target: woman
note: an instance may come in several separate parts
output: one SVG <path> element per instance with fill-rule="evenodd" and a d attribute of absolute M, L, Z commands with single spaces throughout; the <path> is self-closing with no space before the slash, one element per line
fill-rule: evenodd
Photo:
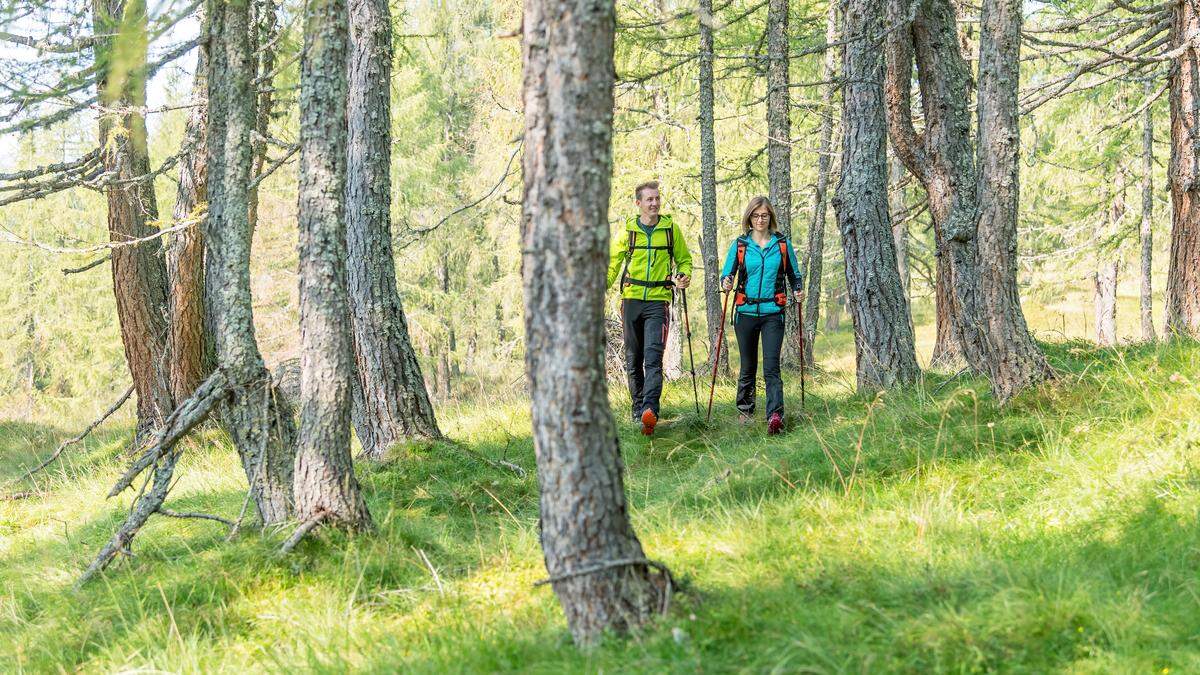
<path fill-rule="evenodd" d="M 756 376 L 759 344 L 761 340 L 763 356 L 763 374 L 766 385 L 768 433 L 773 435 L 782 431 L 784 410 L 782 381 L 780 371 L 780 356 L 785 333 L 784 311 L 787 303 L 785 284 L 790 284 L 797 303 L 803 300 L 803 293 L 795 253 L 788 239 L 777 232 L 778 227 L 774 210 L 767 197 L 757 196 L 750 200 L 742 219 L 743 234 L 732 243 L 727 254 L 722 272 L 722 291 L 735 290 L 734 326 L 740 353 L 740 370 L 737 395 L 737 405 L 741 422 L 746 423 L 752 420 L 756 402 Z"/>

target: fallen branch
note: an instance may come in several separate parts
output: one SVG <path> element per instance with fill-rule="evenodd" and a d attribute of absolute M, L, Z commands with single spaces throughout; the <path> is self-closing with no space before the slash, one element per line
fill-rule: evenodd
<path fill-rule="evenodd" d="M 80 442 L 85 438 L 97 427 L 110 417 L 128 401 L 135 388 L 131 384 L 121 397 L 98 418 L 91 423 L 78 435 L 61 443 L 52 454 L 36 467 L 28 471 L 21 477 L 10 482 L 10 484 L 26 480 L 44 469 L 57 460 L 66 448 Z"/>
<path fill-rule="evenodd" d="M 225 518 L 215 515 L 198 512 L 178 512 L 167 509 L 160 506 L 157 510 L 158 513 L 168 517 L 184 519 L 196 519 L 209 520 L 221 523 L 231 528 L 235 526 L 234 522 Z"/>

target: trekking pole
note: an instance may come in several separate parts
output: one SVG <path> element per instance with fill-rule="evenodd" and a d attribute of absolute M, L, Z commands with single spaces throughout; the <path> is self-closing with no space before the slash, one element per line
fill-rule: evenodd
<path fill-rule="evenodd" d="M 723 344 L 724 324 L 730 292 L 726 290 L 722 308 L 722 313 L 715 350 L 713 361 L 712 381 L 710 387 L 710 395 L 706 419 L 706 423 L 711 420 L 712 407 L 715 389 L 715 382 L 720 358 L 721 348 Z"/>
<path fill-rule="evenodd" d="M 694 356 L 692 344 L 692 335 L 690 329 L 690 321 L 688 315 L 688 307 L 686 297 L 686 289 L 680 289 L 682 301 L 682 309 L 685 325 L 685 331 L 689 352 L 689 362 L 693 385 L 695 409 L 698 415 L 700 411 L 698 403 L 698 389 L 696 375 L 694 365 Z"/>
<path fill-rule="evenodd" d="M 798 329 L 800 359 L 801 391 L 801 406 L 803 410 L 805 406 L 805 331 L 803 320 L 803 300 L 797 301 Z"/>

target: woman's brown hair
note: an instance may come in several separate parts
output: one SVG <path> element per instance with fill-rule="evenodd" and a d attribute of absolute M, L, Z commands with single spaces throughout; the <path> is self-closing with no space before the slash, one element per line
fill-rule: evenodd
<path fill-rule="evenodd" d="M 760 207 L 765 206 L 769 214 L 769 222 L 768 231 L 774 233 L 778 230 L 778 225 L 775 211 L 768 197 L 759 195 L 752 198 L 749 202 L 742 219 L 742 223 L 743 234 L 748 234 L 751 230 L 751 214 Z"/>

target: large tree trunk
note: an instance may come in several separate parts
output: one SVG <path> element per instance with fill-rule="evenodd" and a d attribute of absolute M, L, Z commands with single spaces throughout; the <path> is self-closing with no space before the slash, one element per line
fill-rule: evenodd
<path fill-rule="evenodd" d="M 716 348 L 721 319 L 720 266 L 718 247 L 714 105 L 714 65 L 713 13 L 712 0 L 699 0 L 699 114 L 701 213 L 702 226 L 700 247 L 704 274 L 704 291 L 708 342 L 709 347 L 706 370 L 711 371 L 715 365 L 722 372 L 728 371 L 728 356 L 726 350 L 721 350 L 719 364 L 713 364 L 718 355 Z"/>
<path fill-rule="evenodd" d="M 806 304 L 803 317 L 804 355 L 805 362 L 811 365 L 814 361 L 814 343 L 820 308 L 827 207 L 827 193 L 830 180 L 833 146 L 834 108 L 838 51 L 830 46 L 825 51 L 820 78 L 826 83 L 822 88 L 822 119 L 820 127 L 817 156 L 817 177 L 813 199 L 813 215 L 809 225 L 805 272 L 807 276 L 806 285 Z M 837 19 L 838 3 L 830 2 L 827 9 L 825 39 L 827 45 L 832 45 L 838 41 Z"/>
<path fill-rule="evenodd" d="M 387 0 L 350 0 L 351 53 L 349 71 L 349 149 L 346 202 L 347 273 L 357 372 L 352 418 L 365 455 L 377 459 L 398 442 L 416 438 L 439 438 L 440 433 L 417 358 L 411 343 L 404 311 L 398 292 L 391 240 L 391 130 L 390 87 L 392 56 L 392 28 Z"/>
<path fill-rule="evenodd" d="M 1172 223 L 1170 255 L 1165 301 L 1165 330 L 1168 335 L 1182 335 L 1200 339 L 1200 152 L 1194 138 L 1200 119 L 1200 58 L 1193 41 L 1194 36 L 1200 29 L 1200 13 L 1192 2 L 1179 2 L 1174 5 L 1171 38 L 1172 48 L 1181 51 L 1169 73 L 1169 94 L 1171 125 L 1171 150 L 1169 177 L 1172 205 Z"/>
<path fill-rule="evenodd" d="M 843 52 L 842 171 L 834 204 L 842 237 L 851 312 L 855 328 L 857 379 L 859 391 L 901 386 L 914 382 L 919 376 L 907 304 L 898 275 L 887 204 L 886 127 L 883 96 L 883 54 L 873 42 L 882 29 L 882 0 L 845 0 L 844 13 L 846 45 Z"/>
<path fill-rule="evenodd" d="M 168 246 L 166 262 L 170 287 L 169 306 L 170 312 L 168 342 L 170 385 L 174 400 L 182 402 L 187 399 L 212 371 L 213 365 L 205 317 L 204 294 L 204 245 L 199 216 L 207 199 L 206 126 L 208 113 L 207 98 L 207 46 L 201 45 L 193 85 L 193 106 L 187 121 L 184 137 L 185 153 L 179 164 L 179 181 L 173 219 L 175 224 L 188 222 L 187 227 L 172 236 Z"/>
<path fill-rule="evenodd" d="M 370 527 L 370 517 L 353 471 L 350 449 L 351 380 L 354 376 L 351 329 L 346 320 L 350 313 L 347 297 L 345 204 L 348 133 L 346 112 L 349 23 L 346 0 L 306 0 L 300 88 L 300 165 L 298 205 L 301 354 L 301 416 L 295 470 L 296 515 L 302 522 L 320 518 L 354 530 Z"/>
<path fill-rule="evenodd" d="M 151 224 L 159 217 L 150 170 L 145 120 L 142 111 L 146 103 L 146 0 L 95 0 L 92 27 L 99 38 L 95 46 L 101 104 L 105 107 L 99 119 L 99 140 L 104 171 L 110 182 L 105 188 L 108 204 L 108 227 L 111 242 L 118 243 L 146 237 L 157 231 Z M 111 264 L 118 319 L 126 358 L 137 394 L 138 436 L 143 436 L 174 408 L 163 356 L 167 354 L 167 274 L 160 240 L 156 238 L 138 245 L 113 248 Z"/>
<path fill-rule="evenodd" d="M 1142 338 L 1146 341 L 1154 341 L 1156 337 L 1152 314 L 1153 215 L 1153 126 L 1152 105 L 1146 105 L 1143 115 L 1142 154 L 1141 215 L 1139 232 L 1140 244 L 1140 313 Z M 1152 95 L 1153 82 L 1147 81 L 1145 85 L 1147 98 Z"/>
<path fill-rule="evenodd" d="M 588 0 L 528 0 L 525 5 L 523 50 L 525 121 L 523 255 L 527 372 L 531 390 L 533 436 L 540 484 L 541 538 L 546 566 L 571 631 L 578 644 L 592 644 L 607 630 L 623 632 L 637 629 L 660 609 L 665 595 L 630 524 L 623 482 L 619 443 L 604 376 L 604 273 L 609 241 L 608 208 L 610 194 L 615 15 L 613 3 Z"/>
<path fill-rule="evenodd" d="M 266 525 L 286 521 L 292 513 L 292 481 L 296 434 L 290 404 L 273 386 L 257 345 L 253 321 L 249 267 L 252 235 L 248 219 L 248 191 L 251 161 L 250 132 L 255 118 L 247 4 L 209 0 L 208 11 L 212 37 L 210 50 L 208 147 L 209 211 L 204 223 L 204 243 L 206 248 L 205 299 L 210 308 L 217 361 L 229 380 L 231 393 L 221 416 L 239 453 L 261 521 Z"/>
<path fill-rule="evenodd" d="M 954 11 L 948 0 L 921 0 L 915 12 L 910 9 L 912 0 L 888 0 L 888 14 L 892 28 L 885 39 L 888 58 L 887 94 L 889 133 L 898 157 L 925 188 L 935 231 L 935 243 L 938 259 L 936 289 L 938 339 L 930 365 L 944 366 L 960 353 L 975 372 L 987 373 L 987 361 L 977 296 L 978 278 L 976 264 L 976 208 L 974 152 L 970 137 L 971 118 L 966 95 L 970 88 L 970 70 L 959 50 Z M 926 128 L 921 134 L 914 129 L 911 117 L 911 74 L 914 55 L 919 69 L 919 83 Z"/>
<path fill-rule="evenodd" d="M 1022 6 L 1021 0 L 985 0 L 982 8 L 979 58 L 977 160 L 980 169 L 978 193 L 979 215 L 978 227 L 979 295 L 988 340 L 990 373 L 993 392 L 1002 403 L 1022 390 L 1053 375 L 1046 358 L 1028 330 L 1021 306 L 1017 278 L 1017 233 L 1019 206 L 1019 156 L 1020 142 L 1018 100 Z"/>

